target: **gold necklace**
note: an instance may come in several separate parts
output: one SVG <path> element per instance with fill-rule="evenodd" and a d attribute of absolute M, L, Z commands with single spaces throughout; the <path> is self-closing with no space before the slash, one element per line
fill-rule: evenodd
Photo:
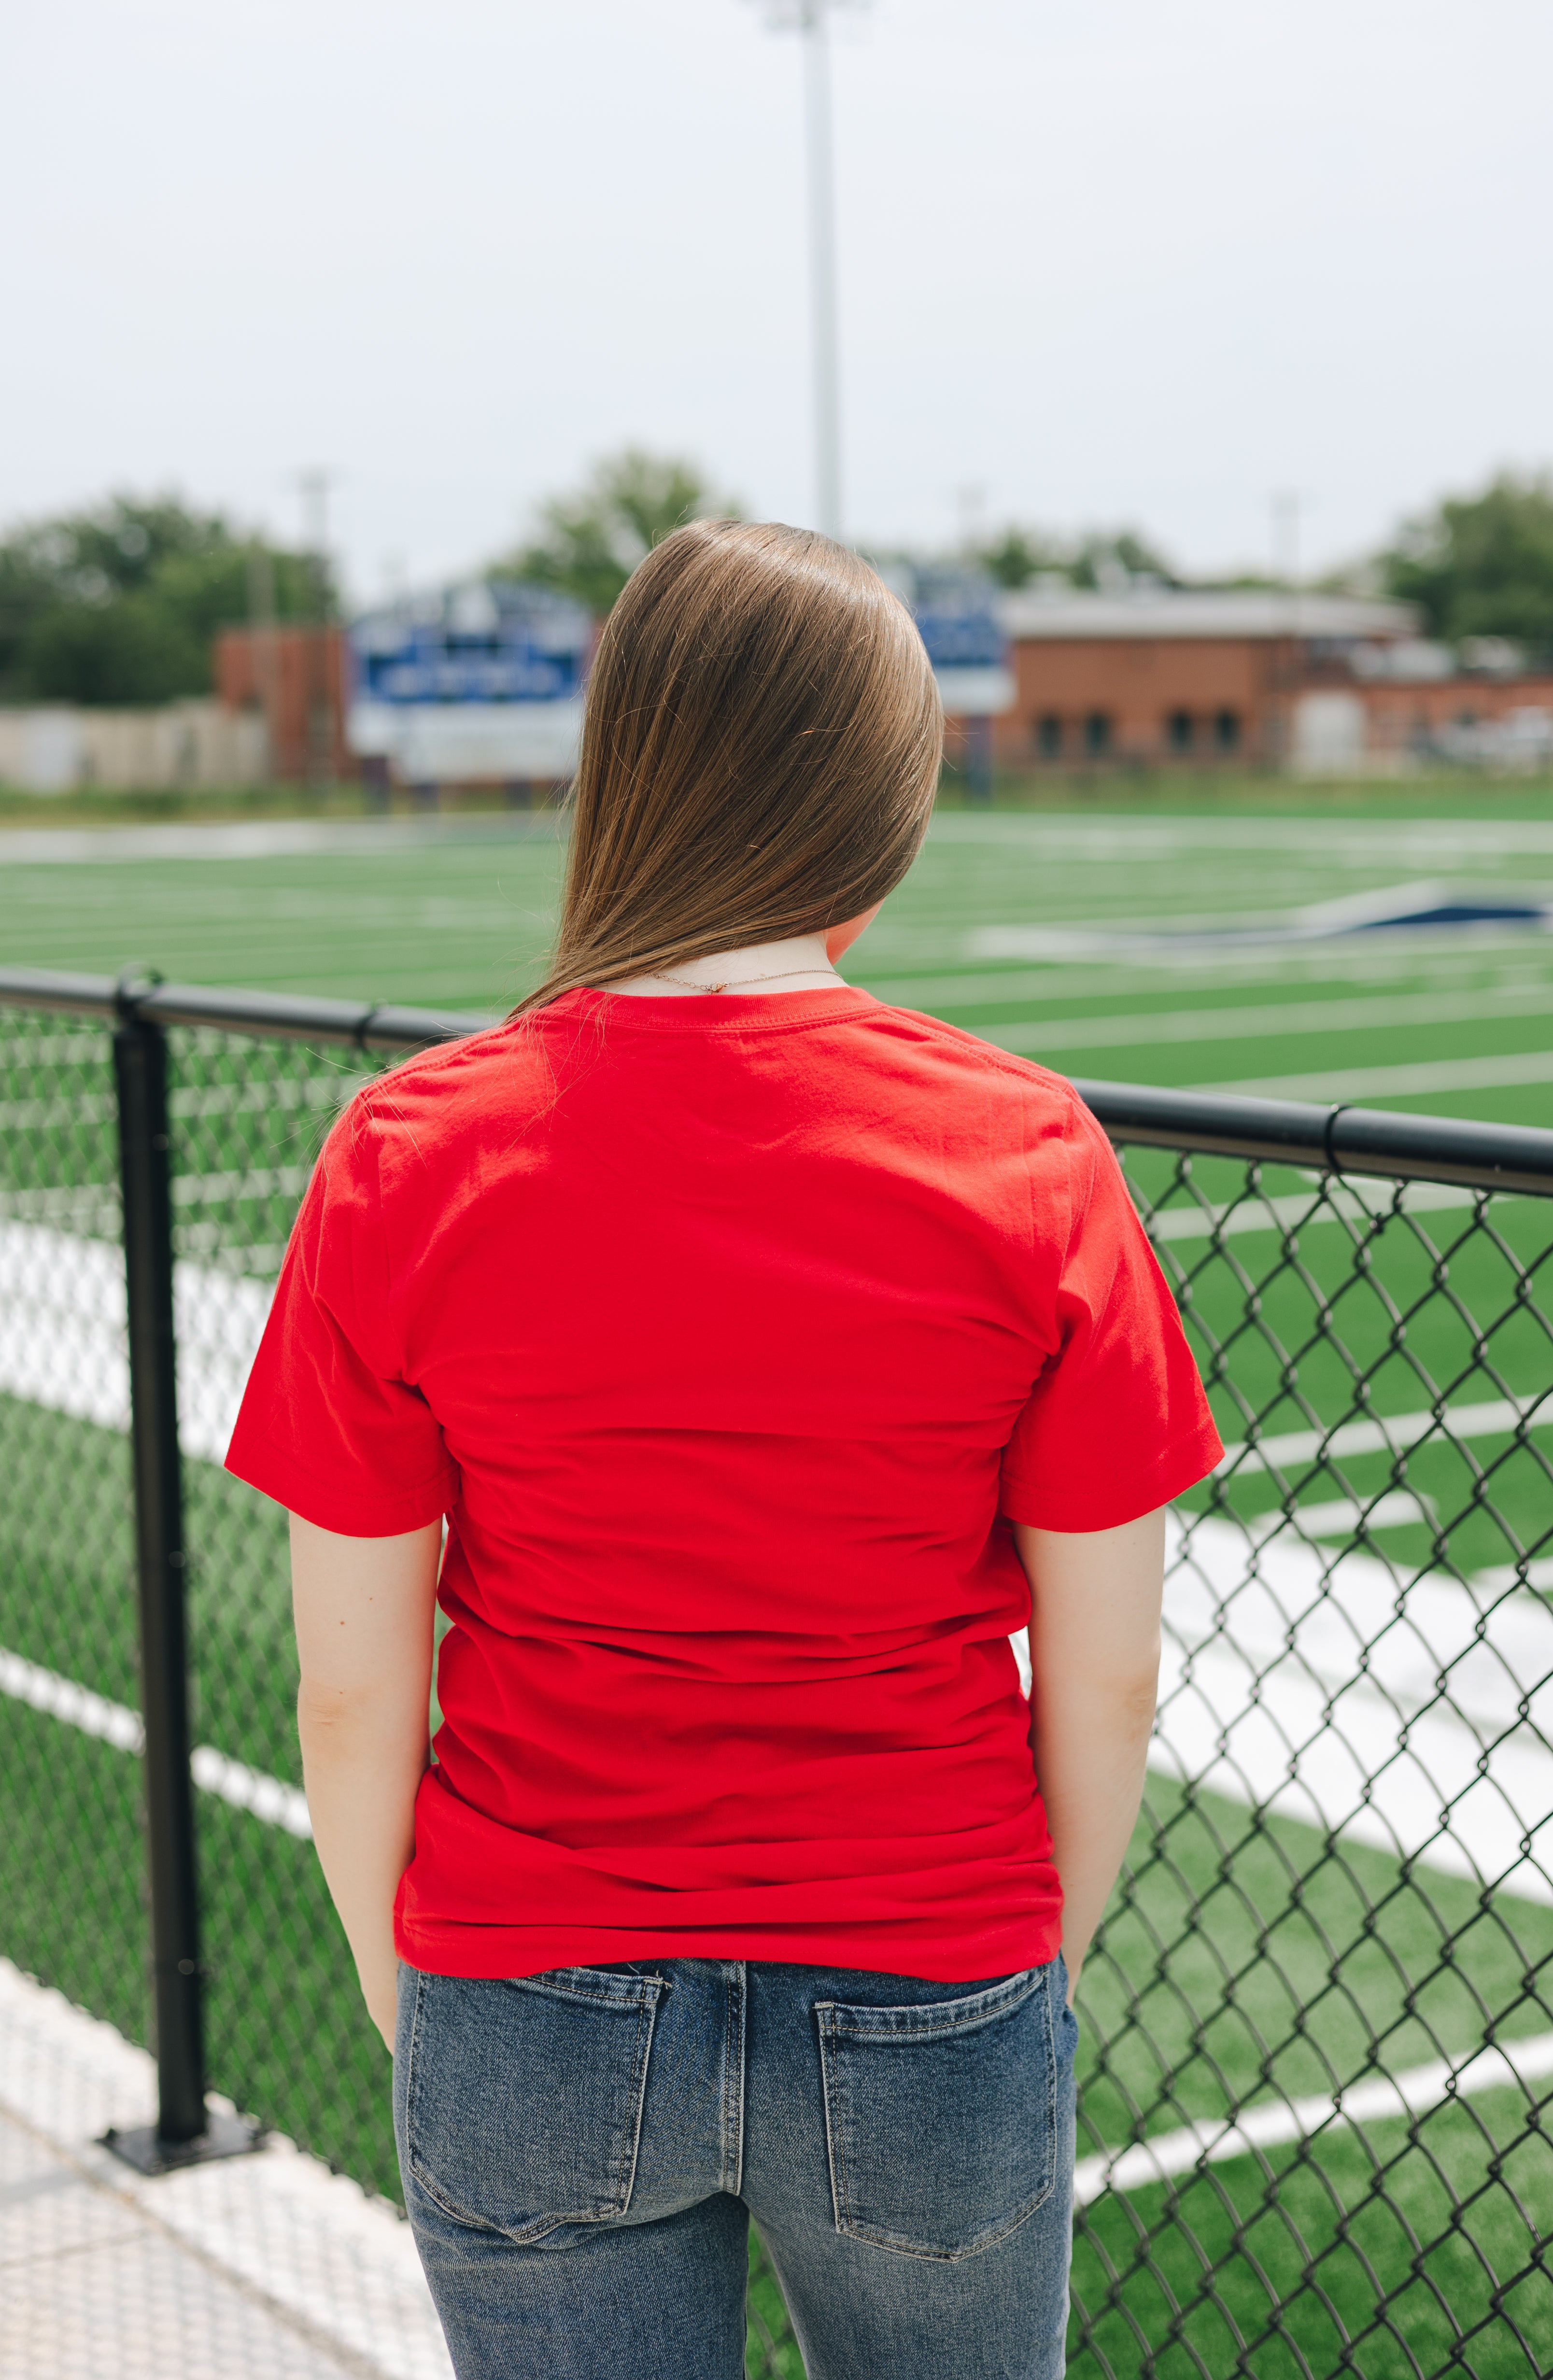
<path fill-rule="evenodd" d="M 819 974 L 826 971 L 838 982 L 844 981 L 833 967 L 825 970 L 816 967 L 774 972 L 746 978 L 734 978 L 709 984 L 677 978 L 661 971 L 649 971 L 649 979 L 662 981 L 688 990 L 717 995 L 729 990 L 773 980 L 787 979 L 795 976 Z"/>

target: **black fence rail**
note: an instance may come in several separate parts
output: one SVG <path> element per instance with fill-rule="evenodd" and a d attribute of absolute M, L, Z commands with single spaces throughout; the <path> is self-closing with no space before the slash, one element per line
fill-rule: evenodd
<path fill-rule="evenodd" d="M 1122 1884 L 1084 1978 L 1079 2201 L 1070 2368 L 1086 2375 L 1535 2375 L 1553 2370 L 1553 1133 L 1084 1083 L 1114 1140 L 1191 1333 L 1229 1451 L 1219 1473 L 1173 1513 L 1159 1717 L 1146 1805 Z M 466 1033 L 476 1021 L 406 1010 L 16 971 L 0 974 L 0 1747 L 10 1799 L 0 1843 L 0 1953 L 161 2054 L 161 2148 L 198 2139 L 204 2082 L 382 2193 L 396 2191 L 383 2068 L 311 1850 L 297 1751 L 284 1518 L 219 1465 L 294 1213 L 324 1131 L 356 1087 L 400 1051 Z M 755 2254 L 748 2369 L 786 2378 L 803 2369 L 773 2279 Z"/>

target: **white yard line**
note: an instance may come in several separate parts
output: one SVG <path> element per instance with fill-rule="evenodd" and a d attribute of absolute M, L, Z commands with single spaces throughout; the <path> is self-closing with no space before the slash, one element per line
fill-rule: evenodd
<path fill-rule="evenodd" d="M 1375 1217 L 1473 1208 L 1481 1194 L 1463 1186 L 1416 1182 L 1403 1185 L 1400 1208 L 1394 1184 L 1354 1178 L 1344 1187 L 1329 1186 L 1323 1196 L 1313 1183 L 1309 1190 L 1274 1196 L 1253 1193 L 1230 1206 L 1174 1207 L 1154 1213 L 1147 1225 L 1151 1238 L 1160 1243 L 1254 1232 L 1306 1229 L 1335 1220 L 1364 1223 Z M 1496 1194 L 1496 1209 L 1505 1202 L 1505 1194 Z"/>
<path fill-rule="evenodd" d="M 1339 1844 L 1347 1840 L 1469 1878 L 1479 1887 L 1542 1901 L 1553 1900 L 1553 1607 L 1540 1596 L 1485 1579 L 1465 1583 L 1439 1573 L 1411 1579 L 1373 1552 L 1330 1555 L 1286 1532 L 1253 1545 L 1245 1528 L 1217 1517 L 1190 1523 L 1172 1512 L 1158 1723 L 1149 1765 L 1170 1779 L 1292 1818 Z"/>
<path fill-rule="evenodd" d="M 1074 2168 L 1075 2203 L 1088 2204 L 1108 2191 L 1129 2192 L 1220 2162 L 1313 2137 L 1340 2124 L 1369 2124 L 1420 2114 L 1449 2100 L 1505 2088 L 1520 2088 L 1530 2102 L 1538 2099 L 1533 2086 L 1553 2076 L 1553 2034 L 1542 2034 L 1477 2052 L 1458 2064 L 1443 2058 L 1391 2077 L 1375 2077 L 1335 2093 L 1279 2101 L 1242 2111 L 1234 2121 L 1197 2121 L 1121 2149 L 1086 2157 Z"/>
<path fill-rule="evenodd" d="M 0 1693 L 118 1750 L 137 1755 L 143 1754 L 144 1738 L 141 1714 L 0 1646 Z M 310 1819 L 304 1792 L 204 1744 L 194 1748 L 189 1762 L 195 1785 L 266 1823 L 304 1840 L 312 1840 Z"/>
<path fill-rule="evenodd" d="M 0 1391 L 106 1428 L 127 1432 L 129 1410 L 124 1259 L 119 1246 L 42 1224 L 0 1223 Z M 185 1452 L 218 1463 L 223 1460 L 271 1301 L 271 1284 L 183 1260 L 174 1267 L 180 1440 Z"/>
<path fill-rule="evenodd" d="M 1275 1002 L 1103 1016 L 1039 1019 L 987 1026 L 980 1038 L 1015 1053 L 1176 1043 L 1377 1030 L 1553 1014 L 1552 982 L 1511 990 L 1384 995 L 1364 998 Z"/>
<path fill-rule="evenodd" d="M 0 1694 L 28 1706 L 120 1751 L 139 1755 L 143 1751 L 143 1726 L 140 1713 L 0 1646 Z"/>
<path fill-rule="evenodd" d="M 1280 1076 L 1211 1081 L 1187 1087 L 1199 1091 L 1306 1101 L 1357 1101 L 1372 1098 L 1419 1097 L 1445 1091 L 1469 1091 L 1553 1083 L 1553 1050 L 1349 1070 L 1335 1069 Z"/>
<path fill-rule="evenodd" d="M 1427 1500 L 1405 1490 L 1384 1493 L 1367 1505 L 1354 1499 L 1338 1499 L 1297 1506 L 1297 1529 L 1304 1537 L 1315 1539 L 1346 1539 L 1353 1536 L 1362 1523 L 1370 1532 L 1421 1524 L 1435 1526 L 1435 1512 Z M 1248 1518 L 1246 1525 L 1253 1539 L 1257 1542 L 1291 1525 L 1280 1508 Z"/>
<path fill-rule="evenodd" d="M 1427 875 L 1443 868 L 1529 856 L 1553 858 L 1553 821 L 1408 818 L 1360 820 L 1193 814 L 1098 818 L 1078 812 L 1021 817 L 1008 812 L 985 815 L 940 809 L 932 818 L 929 842 L 987 848 L 1015 847 L 1053 856 L 1146 867 L 1161 856 L 1234 851 L 1260 854 L 1276 851 L 1321 859 L 1331 868 L 1376 867 L 1393 881 L 1397 873 Z"/>
<path fill-rule="evenodd" d="M 179 860 L 237 860 L 285 856 L 390 853 L 438 845 L 495 844 L 556 839 L 560 831 L 554 813 L 514 814 L 485 812 L 423 819 L 243 821 L 0 832 L 0 864 L 38 865 Z"/>
<path fill-rule="evenodd" d="M 997 1003 L 1036 1009 L 1086 999 L 1159 994 L 1161 969 L 1169 972 L 1171 993 L 1216 993 L 1239 987 L 1268 993 L 1331 981 L 1347 1000 L 1383 996 L 1399 981 L 1439 987 L 1458 981 L 1466 991 L 1486 988 L 1464 978 L 1503 983 L 1512 968 L 1514 990 L 1553 980 L 1553 951 L 1545 933 L 1527 950 L 1510 935 L 1477 928 L 1400 929 L 1380 939 L 1347 937 L 1333 941 L 1220 947 L 1195 941 L 1177 950 L 1147 950 L 1079 956 L 1061 965 L 1033 963 L 1000 970 L 982 965 L 929 973 L 890 973 L 867 944 L 848 980 L 888 1004 L 935 1014 Z"/>
<path fill-rule="evenodd" d="M 908 967 L 1020 964 L 1047 971 L 1045 998 L 1071 997 L 1074 970 L 1091 976 L 1091 989 L 1117 993 L 1159 981 L 1161 970 L 1177 979 L 1200 975 L 1204 990 L 1242 978 L 1247 983 L 1332 978 L 1383 980 L 1389 976 L 1449 975 L 1452 969 L 1482 969 L 1512 955 L 1523 964 L 1547 963 L 1548 915 L 1390 926 L 1380 931 L 1292 930 L 1286 916 L 1249 917 L 1244 906 L 1184 919 L 1180 907 L 1167 924 L 1145 915 L 1070 926 L 1049 925 L 954 933 L 952 927 L 919 927 L 910 938 L 886 929 L 867 947 L 867 963 L 897 986 L 887 996 L 903 1005 L 928 1005 L 905 972 Z"/>
<path fill-rule="evenodd" d="M 1441 1441 L 1511 1434 L 1523 1426 L 1537 1429 L 1553 1429 L 1553 1390 L 1526 1401 L 1497 1400 L 1445 1407 L 1439 1416 L 1429 1411 L 1376 1416 L 1344 1423 L 1329 1430 L 1313 1429 L 1265 1435 L 1254 1442 L 1237 1441 L 1227 1446 L 1216 1471 L 1241 1476 L 1274 1468 L 1284 1471 L 1313 1462 L 1319 1454 L 1332 1459 L 1403 1451 L 1438 1433 Z"/>
<path fill-rule="evenodd" d="M 1500 1566 L 1465 1582 L 1442 1573 L 1412 1578 L 1372 1552 L 1330 1555 L 1264 1514 L 1243 1525 L 1171 1513 L 1158 1723 L 1148 1765 L 1175 1782 L 1293 1819 L 1339 1845 L 1347 1840 L 1515 1897 L 1553 1902 L 1553 1606 Z M 1013 1642 L 1025 1691 L 1029 1692 L 1028 1650 L 1022 1633 Z M 1553 1563 L 1536 1566 L 1553 1586 Z"/>

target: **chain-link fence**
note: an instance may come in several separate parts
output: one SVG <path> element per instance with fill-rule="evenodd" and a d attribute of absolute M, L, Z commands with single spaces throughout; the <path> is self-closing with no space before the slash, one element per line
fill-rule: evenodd
<path fill-rule="evenodd" d="M 1159 1723 L 1146 1807 L 1118 1897 L 1085 1975 L 1078 2224 L 1071 2369 L 1088 2375 L 1540 2374 L 1553 2368 L 1553 1135 L 1089 1087 L 1185 1313 L 1230 1452 L 1174 1515 Z M 309 1843 L 292 1716 L 296 1683 L 282 1516 L 219 1464 L 297 1203 L 331 1117 L 394 1051 L 461 1028 L 459 1020 L 215 993 L 9 975 L 0 980 L 0 1745 L 11 1793 L 0 1843 L 0 1953 L 140 2041 L 152 2025 L 146 1874 L 137 1546 L 115 1033 L 153 1034 L 165 1058 L 184 1536 L 172 1554 L 185 1602 L 208 2072 L 213 2088 L 381 2192 L 396 2191 L 383 2067 Z M 795 2380 L 803 2369 L 774 2282 L 755 2254 L 749 2371 Z"/>

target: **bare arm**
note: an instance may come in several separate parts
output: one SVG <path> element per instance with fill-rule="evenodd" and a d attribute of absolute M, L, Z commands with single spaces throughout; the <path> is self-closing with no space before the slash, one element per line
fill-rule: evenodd
<path fill-rule="evenodd" d="M 1070 1975 L 1070 1995 L 1122 1864 L 1141 1800 L 1146 1754 L 1157 1701 L 1165 1519 L 1161 1511 L 1109 1531 L 1069 1535 L 1016 1524 L 1015 1544 L 1031 1585 L 1032 1746 L 1064 1897 L 1062 1949 Z"/>
<path fill-rule="evenodd" d="M 294 1611 L 301 1670 L 298 1718 L 305 1783 L 319 1858 L 351 1947 L 370 2014 L 392 2049 L 398 1968 L 391 1925 L 394 1898 L 412 1852 L 414 1799 L 427 1763 L 433 1609 L 442 1536 L 440 1522 L 396 1537 L 358 1538 L 335 1535 L 293 1515 L 290 1522 Z"/>

